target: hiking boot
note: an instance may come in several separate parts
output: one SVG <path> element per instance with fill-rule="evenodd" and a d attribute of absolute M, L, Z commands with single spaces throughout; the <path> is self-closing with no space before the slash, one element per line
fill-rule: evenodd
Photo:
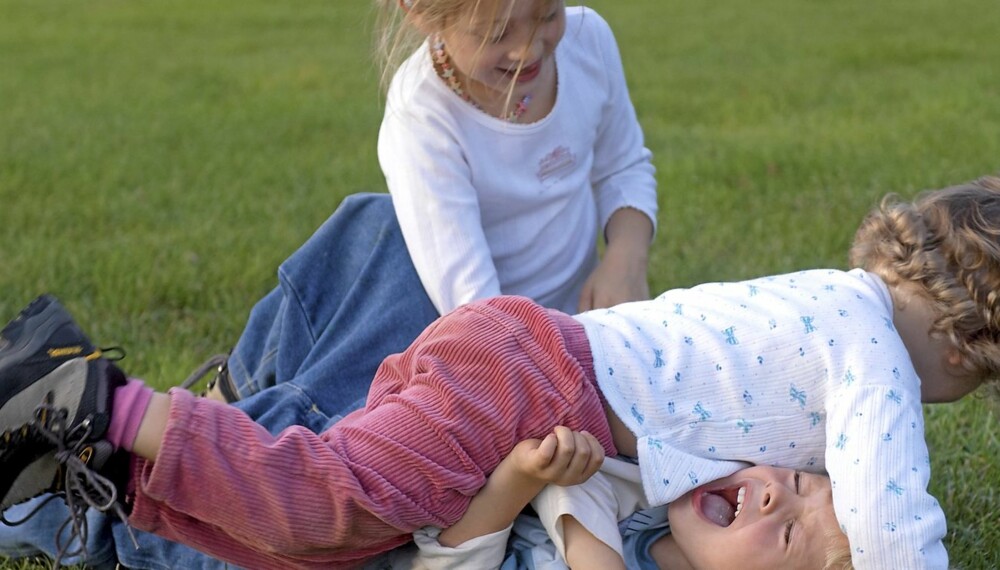
<path fill-rule="evenodd" d="M 199 396 L 225 403 L 233 403 L 240 399 L 239 393 L 229 373 L 228 364 L 229 354 L 218 354 L 213 356 L 195 370 L 180 386 L 185 389 L 191 390 L 210 372 L 214 370 L 215 374 L 209 381 L 204 390 L 198 391 Z"/>
<path fill-rule="evenodd" d="M 46 492 L 63 494 L 73 510 L 73 504 L 110 508 L 116 494 L 115 486 L 97 472 L 110 458 L 114 448 L 103 438 L 109 426 L 113 391 L 125 382 L 124 374 L 93 345 L 58 301 L 49 295 L 35 300 L 0 332 L 0 511 Z"/>

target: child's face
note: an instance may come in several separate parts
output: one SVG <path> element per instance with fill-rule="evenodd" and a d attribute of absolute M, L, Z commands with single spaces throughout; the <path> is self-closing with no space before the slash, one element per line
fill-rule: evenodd
<path fill-rule="evenodd" d="M 677 545 L 694 568 L 738 568 L 742 570 L 784 568 L 823 568 L 832 532 L 845 542 L 833 510 L 831 485 L 828 477 L 785 469 L 763 466 L 755 466 L 695 489 L 671 504 L 669 510 L 672 535 Z M 740 513 L 734 517 L 739 492 L 744 488 Z"/>
<path fill-rule="evenodd" d="M 446 51 L 464 84 L 474 97 L 487 100 L 506 100 L 509 93 L 514 101 L 555 84 L 555 69 L 554 52 L 565 31 L 565 9 L 563 0 L 486 0 L 469 3 L 476 6 L 474 13 L 462 15 L 441 34 Z M 521 71 L 514 80 L 520 65 Z"/>

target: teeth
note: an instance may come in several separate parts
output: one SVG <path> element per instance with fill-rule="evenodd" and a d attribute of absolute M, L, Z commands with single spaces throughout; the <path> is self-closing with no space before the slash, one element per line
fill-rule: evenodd
<path fill-rule="evenodd" d="M 736 509 L 734 515 L 734 519 L 739 516 L 742 510 L 744 502 L 746 491 L 746 487 L 741 487 L 738 492 Z"/>

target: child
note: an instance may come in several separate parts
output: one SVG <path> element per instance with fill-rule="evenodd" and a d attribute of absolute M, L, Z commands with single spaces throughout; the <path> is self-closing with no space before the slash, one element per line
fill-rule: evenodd
<path fill-rule="evenodd" d="M 464 306 L 430 325 L 407 350 L 382 362 L 365 406 L 319 434 L 293 425 L 274 438 L 240 411 L 178 391 L 156 395 L 100 358 L 57 305 L 43 298 L 3 331 L 8 346 L 0 350 L 0 427 L 9 432 L 0 451 L 2 508 L 51 488 L 79 499 L 103 488 L 106 508 L 112 487 L 95 476 L 82 488 L 74 477 L 99 468 L 107 442 L 139 458 L 130 481 L 130 523 L 242 565 L 258 568 L 356 563 L 408 541 L 410 532 L 429 525 L 447 529 L 459 520 L 492 471 L 519 441 L 543 437 L 556 426 L 592 433 L 607 454 L 638 457 L 644 495 L 652 505 L 667 504 L 702 483 L 730 475 L 750 462 L 830 472 L 838 518 L 850 541 L 858 567 L 935 567 L 946 565 L 943 512 L 926 490 L 929 474 L 920 403 L 955 400 L 997 376 L 999 327 L 992 303 L 1000 271 L 1000 178 L 986 178 L 971 184 L 929 192 L 911 204 L 886 201 L 861 225 L 852 252 L 853 272 L 821 270 L 669 292 L 659 298 L 570 317 L 519 297 L 500 297 Z M 64 349 L 79 346 L 89 360 Z"/>
<path fill-rule="evenodd" d="M 383 23 L 381 39 L 387 65 L 420 42 L 392 78 L 378 144 L 379 158 L 412 261 L 433 303 L 442 314 L 472 300 L 503 294 L 523 295 L 568 313 L 649 298 L 645 267 L 657 213 L 655 173 L 627 89 L 617 46 L 609 26 L 595 11 L 580 7 L 566 9 L 562 0 L 379 0 Z M 601 231 L 608 245 L 598 265 L 596 240 Z"/>
<path fill-rule="evenodd" d="M 625 486 L 611 484 L 612 478 L 599 473 L 582 485 L 571 487 L 549 486 L 531 502 L 561 556 L 573 568 L 614 568 L 622 565 L 622 545 L 617 526 L 618 520 L 644 504 Z M 892 254 L 891 248 L 899 248 L 907 242 L 893 238 L 894 234 L 915 231 L 926 232 L 928 228 L 911 217 L 916 213 L 903 206 L 888 207 L 888 202 L 881 214 L 871 216 L 858 232 L 851 261 L 857 266 L 871 266 L 889 282 L 900 285 L 929 266 L 937 266 L 942 274 L 946 273 L 941 264 L 970 251 L 995 248 L 996 244 L 983 241 L 963 244 L 958 240 L 946 247 L 933 242 L 933 234 L 910 238 L 912 246 L 916 240 L 930 241 L 924 252 Z M 955 198 L 953 220 L 947 218 L 948 208 L 934 206 L 930 198 L 923 211 L 934 218 L 927 225 L 946 235 L 964 228 L 973 229 L 974 235 L 989 236 L 990 224 L 999 225 L 997 205 L 987 203 L 988 192 L 978 205 L 973 199 L 964 204 Z M 899 332 L 906 335 L 922 329 L 915 324 L 927 319 L 928 306 L 906 306 L 905 299 L 919 293 L 912 285 L 892 288 L 897 311 L 910 312 L 910 317 L 897 313 L 897 324 L 909 324 Z M 926 382 L 922 387 L 925 400 L 931 402 L 958 399 L 966 390 L 961 384 L 970 380 L 959 372 L 958 384 L 933 386 Z M 980 340 L 977 346 L 966 346 L 967 356 L 961 356 L 949 349 L 944 350 L 952 364 L 977 359 L 986 367 L 994 347 Z M 958 305 L 970 295 L 953 282 L 930 276 L 927 287 L 941 290 L 947 300 L 944 305 Z M 993 291 L 997 275 L 990 275 L 990 262 L 998 261 L 998 255 L 971 260 L 981 268 L 975 278 L 980 291 Z M 939 376 L 941 363 L 925 360 L 920 367 L 929 381 Z M 1000 190 L 997 178 L 984 178 L 976 183 L 982 188 L 969 190 L 968 193 Z M 790 386 L 790 399 L 803 401 L 808 395 Z M 905 492 L 898 482 L 888 479 L 887 489 L 900 494 Z M 961 338 L 974 338 L 973 331 L 959 329 L 951 333 Z M 887 430 L 879 434 L 885 443 L 892 442 L 892 430 Z M 944 318 L 974 320 L 956 311 Z M 749 421 L 741 419 L 738 423 L 747 433 L 752 426 Z M 725 331 L 727 344 L 736 337 L 734 329 Z M 669 292 L 659 298 L 666 301 L 683 293 Z M 417 543 L 431 550 L 433 542 L 425 538 Z M 901 394 L 888 392 L 885 399 L 893 402 Z M 889 532 L 896 532 L 897 524 L 887 523 Z M 911 339 L 910 344 L 920 346 L 924 339 Z M 576 546 L 572 549 L 566 547 L 571 535 Z M 940 347 L 930 350 L 930 356 L 940 355 Z M 759 293 L 752 285 L 749 293 L 752 297 Z M 448 549 L 440 549 L 439 556 L 448 556 Z M 862 373 L 860 369 L 848 369 L 848 374 Z M 691 332 L 691 327 L 680 327 L 685 334 Z M 803 322 L 807 335 L 812 325 Z M 663 356 L 669 363 L 678 358 Z M 596 512 L 615 517 L 599 517 Z M 764 369 L 756 374 L 769 375 Z M 744 398 L 753 395 L 743 391 Z M 989 294 L 980 292 L 987 300 Z M 962 197 L 959 189 L 953 192 Z M 777 326 L 769 321 L 768 327 Z"/>
<path fill-rule="evenodd" d="M 736 472 L 732 476 L 703 485 L 665 507 L 639 513 L 622 525 L 627 569 L 694 568 L 848 568 L 851 550 L 839 528 L 833 510 L 829 477 L 758 465 Z M 422 529 L 415 536 L 417 548 L 400 549 L 366 567 L 373 569 L 525 568 L 542 567 L 549 569 L 563 568 L 551 550 L 551 542 L 533 542 L 528 516 L 511 523 L 530 497 L 548 483 L 544 490 L 580 488 L 563 486 L 585 478 L 603 459 L 600 445 L 591 435 L 558 428 L 543 440 L 521 441 L 494 471 L 461 520 L 447 530 Z M 609 457 L 600 468 L 620 493 L 636 497 L 635 505 L 642 503 L 638 467 Z M 616 568 L 600 558 L 580 558 L 584 563 L 569 565 L 573 568 Z M 508 536 L 516 528 L 519 535 L 506 556 Z M 794 533 L 786 533 L 788 520 L 802 521 Z M 572 549 L 576 555 L 587 554 L 585 545 L 573 544 Z M 726 524 L 716 523 L 712 515 L 726 517 Z M 440 543 L 459 544 L 453 548 L 440 547 Z"/>
<path fill-rule="evenodd" d="M 435 317 L 463 303 L 504 293 L 528 296 L 544 306 L 571 312 L 649 298 L 646 264 L 658 209 L 653 165 L 629 98 L 617 47 L 607 23 L 595 12 L 580 7 L 567 11 L 562 0 L 379 0 L 381 44 L 385 47 L 386 72 L 413 43 L 405 38 L 416 35 L 421 43 L 393 77 L 379 139 L 379 157 L 406 245 Z M 281 385 L 280 389 L 241 406 L 273 430 L 297 423 L 311 427 L 325 420 L 311 413 L 313 408 L 330 418 L 343 402 L 328 402 L 329 386 L 298 379 L 290 386 L 280 366 L 240 361 L 240 352 L 257 353 L 278 330 L 263 330 L 243 341 L 258 343 L 247 350 L 237 350 L 214 381 L 209 396 L 232 403 Z M 393 319 L 379 315 L 380 301 L 364 299 L 354 306 L 374 309 L 365 337 L 389 331 L 391 340 L 415 338 L 412 327 L 395 328 Z M 279 322 L 286 317 L 285 292 L 277 291 L 255 308 L 254 322 Z M 360 363 L 347 363 L 352 370 L 367 371 L 373 356 L 379 359 L 403 347 L 377 338 Z M 490 115 L 503 115 L 509 96 L 531 99 L 511 122 Z M 363 241 L 384 224 L 372 219 L 373 227 L 343 233 L 345 242 Z M 596 241 L 600 224 L 606 243 L 604 258 L 598 263 Z M 280 423 L 268 423 L 276 401 L 284 411 Z M 425 293 L 417 290 L 412 297 L 424 317 Z M 336 351 L 344 354 L 353 343 L 336 338 Z M 304 394 L 297 409 L 290 406 L 291 392 Z M 412 315 L 404 320 L 424 326 L 431 320 Z M 351 389 L 343 398 L 363 399 L 365 392 Z M 336 289 L 331 296 L 340 300 L 346 293 Z M 308 325 L 295 322 L 292 331 Z"/>
<path fill-rule="evenodd" d="M 388 46 L 387 64 L 411 44 L 403 38 L 417 34 L 421 44 L 393 78 L 379 140 L 379 156 L 409 253 L 425 292 L 414 286 L 391 299 L 409 298 L 419 307 L 402 328 L 378 310 L 390 300 L 346 298 L 366 291 L 332 288 L 330 306 L 358 306 L 366 329 L 350 319 L 335 330 L 359 329 L 370 344 L 334 338 L 332 352 L 348 355 L 354 346 L 365 346 L 365 357 L 356 362 L 334 355 L 327 358 L 358 372 L 353 377 L 370 379 L 374 362 L 405 347 L 431 319 L 468 301 L 503 294 L 525 295 L 545 306 L 569 312 L 649 298 L 646 265 L 657 213 L 655 173 L 626 89 L 617 46 L 604 20 L 592 11 L 577 7 L 567 14 L 562 0 L 380 0 L 382 44 Z M 363 400 L 367 381 L 352 382 L 341 398 L 329 402 L 330 385 L 299 378 L 282 387 L 294 373 L 278 363 L 246 361 L 242 353 L 267 353 L 265 345 L 286 328 L 308 337 L 310 327 L 285 308 L 287 291 L 276 291 L 257 306 L 250 323 L 281 324 L 273 329 L 252 329 L 223 367 L 208 394 L 227 403 L 257 397 L 241 406 L 273 431 L 296 423 L 316 428 L 341 409 L 344 399 Z M 513 94 L 532 100 L 515 124 L 488 116 L 485 112 Z M 343 232 L 341 242 L 362 243 L 386 224 L 369 216 L 371 229 L 356 221 L 338 224 L 360 228 Z M 343 272 L 354 276 L 352 247 L 338 243 L 330 259 L 350 266 Z M 602 262 L 597 263 L 598 222 L 608 243 Z M 464 99 L 451 90 L 460 81 L 470 95 Z M 283 411 L 279 422 L 270 421 L 276 408 Z M 507 66 L 513 73 L 497 72 L 496 65 Z M 498 37 L 483 38 L 485 31 L 497 31 Z M 447 65 L 433 59 L 450 58 Z M 395 260 L 408 268 L 411 261 Z"/>

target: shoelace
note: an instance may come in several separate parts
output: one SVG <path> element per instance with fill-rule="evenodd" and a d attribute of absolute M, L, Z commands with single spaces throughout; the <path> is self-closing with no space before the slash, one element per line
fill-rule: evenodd
<path fill-rule="evenodd" d="M 228 362 L 229 354 L 216 354 L 211 357 L 190 374 L 188 378 L 183 381 L 180 386 L 185 389 L 189 389 L 208 373 L 212 369 L 220 370 L 222 366 Z"/>
<path fill-rule="evenodd" d="M 89 441 L 92 430 L 90 422 L 86 420 L 71 431 L 67 431 L 68 413 L 64 408 L 56 408 L 46 401 L 35 410 L 35 420 L 4 436 L 4 446 L 45 442 L 55 446 L 55 458 L 62 466 L 62 489 L 69 511 L 69 517 L 59 528 L 56 535 L 56 554 L 53 568 L 57 569 L 64 558 L 81 554 L 87 555 L 87 541 L 89 534 L 86 512 L 89 507 L 101 512 L 111 511 L 126 523 L 127 515 L 117 500 L 118 496 L 117 489 L 112 481 L 90 468 L 81 457 L 93 453 Z M 50 495 L 20 520 L 11 522 L 0 514 L 1 521 L 11 527 L 24 523 L 56 496 Z M 69 527 L 69 541 L 63 543 L 63 533 Z M 70 549 L 74 539 L 78 540 L 79 548 Z"/>

